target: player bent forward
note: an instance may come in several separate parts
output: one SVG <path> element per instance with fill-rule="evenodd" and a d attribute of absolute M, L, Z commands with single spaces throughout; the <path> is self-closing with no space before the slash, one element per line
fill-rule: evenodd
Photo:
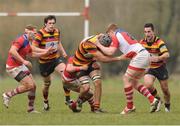
<path fill-rule="evenodd" d="M 85 89 L 83 85 L 80 85 L 80 83 L 76 76 L 79 71 L 82 70 L 87 70 L 88 66 L 84 65 L 85 66 L 74 66 L 72 62 L 72 57 L 69 58 L 64 71 L 63 72 L 62 77 L 63 87 L 65 91 L 66 99 L 66 105 L 68 105 L 70 109 L 72 109 L 73 112 L 80 112 L 82 107 L 78 107 L 77 102 L 76 100 L 75 102 L 70 99 L 70 95 L 67 94 L 69 94 L 71 90 L 76 92 L 79 93 L 78 98 L 80 97 L 81 98 L 83 103 L 87 101 L 88 101 L 91 108 L 91 111 L 93 111 L 93 102 L 94 104 L 93 98 L 93 94 L 90 90 L 90 87 L 87 88 L 87 86 Z"/>

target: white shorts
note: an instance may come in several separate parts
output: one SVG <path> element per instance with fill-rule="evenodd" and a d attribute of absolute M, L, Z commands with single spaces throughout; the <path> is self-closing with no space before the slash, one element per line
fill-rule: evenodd
<path fill-rule="evenodd" d="M 10 75 L 8 76 L 12 76 L 11 77 L 16 79 L 16 78 L 19 74 L 23 72 L 24 74 L 25 72 L 24 76 L 27 72 L 27 75 L 31 74 L 30 73 L 29 69 L 23 64 L 23 65 L 16 67 L 15 67 L 11 69 L 10 70 L 6 64 L 6 72 Z M 16 80 L 19 81 L 21 80 Z M 21 79 L 23 79 L 22 77 Z"/>
<path fill-rule="evenodd" d="M 148 51 L 147 50 L 143 50 L 143 51 L 138 52 L 136 56 L 131 59 L 133 60 L 131 60 L 129 65 L 128 68 L 135 70 L 144 70 L 148 68 L 150 64 L 150 55 Z"/>
<path fill-rule="evenodd" d="M 73 80 L 75 81 L 67 82 L 63 83 L 63 86 L 68 89 L 75 91 L 79 89 L 80 87 L 80 85 L 79 80 Z"/>
<path fill-rule="evenodd" d="M 65 87 L 71 90 L 76 90 L 80 87 L 80 83 L 78 79 L 72 78 L 74 79 L 66 77 L 63 73 L 62 75 L 62 81 L 64 82 L 63 85 Z"/>

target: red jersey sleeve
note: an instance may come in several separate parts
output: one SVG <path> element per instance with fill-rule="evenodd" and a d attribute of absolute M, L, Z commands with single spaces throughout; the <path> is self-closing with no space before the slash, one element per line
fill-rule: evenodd
<path fill-rule="evenodd" d="M 14 46 L 18 48 L 19 50 L 23 45 L 24 39 L 21 37 L 19 38 L 14 41 L 13 40 L 12 46 Z"/>
<path fill-rule="evenodd" d="M 117 47 L 119 47 L 119 43 L 117 38 L 114 34 L 110 37 L 112 38 L 112 42 L 110 46 L 113 47 L 119 48 Z"/>
<path fill-rule="evenodd" d="M 73 64 L 73 57 L 72 56 L 68 58 L 68 62 L 69 64 Z"/>

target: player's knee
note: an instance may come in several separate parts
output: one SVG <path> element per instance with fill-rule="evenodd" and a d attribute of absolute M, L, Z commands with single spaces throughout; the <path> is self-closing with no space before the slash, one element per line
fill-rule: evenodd
<path fill-rule="evenodd" d="M 149 83 L 146 83 L 145 81 L 144 85 L 150 90 L 153 89 L 153 84 Z"/>
<path fill-rule="evenodd" d="M 36 88 L 36 87 L 35 83 L 28 83 L 26 87 L 28 91 L 29 90 L 35 90 Z"/>
<path fill-rule="evenodd" d="M 84 96 L 86 100 L 88 100 L 93 97 L 93 93 L 90 91 L 88 92 L 86 92 L 88 93 Z"/>
<path fill-rule="evenodd" d="M 124 76 L 123 74 L 123 81 L 125 82 L 129 82 L 130 81 L 130 77 L 129 76 L 125 74 Z"/>
<path fill-rule="evenodd" d="M 88 84 L 84 84 L 82 87 L 84 93 L 89 91 L 90 89 L 90 85 Z"/>
<path fill-rule="evenodd" d="M 97 87 L 101 86 L 102 84 L 101 80 L 99 79 L 95 81 L 94 80 L 94 85 Z"/>
<path fill-rule="evenodd" d="M 92 96 L 93 98 L 93 94 L 90 90 L 88 93 L 88 98 L 89 100 Z"/>

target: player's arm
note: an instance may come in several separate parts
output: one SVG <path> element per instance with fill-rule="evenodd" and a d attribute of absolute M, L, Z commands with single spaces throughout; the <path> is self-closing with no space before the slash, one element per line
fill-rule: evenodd
<path fill-rule="evenodd" d="M 33 52 L 42 53 L 44 52 L 44 49 L 42 49 L 34 45 L 31 46 Z"/>
<path fill-rule="evenodd" d="M 68 63 L 66 69 L 66 71 L 71 73 L 72 72 L 79 72 L 81 70 L 87 70 L 88 68 L 88 66 L 87 65 L 81 66 L 76 66 L 72 65 L 74 64 Z"/>
<path fill-rule="evenodd" d="M 33 50 L 32 51 L 31 56 L 34 57 L 39 57 L 44 56 L 49 54 L 53 51 L 53 47 L 50 47 L 46 49 L 41 49 L 41 51 Z"/>
<path fill-rule="evenodd" d="M 159 55 L 159 60 L 167 60 L 170 56 L 169 52 L 167 52 L 163 53 L 160 57 Z"/>
<path fill-rule="evenodd" d="M 159 49 L 161 53 L 161 55 L 159 56 L 152 56 L 151 59 L 152 62 L 155 62 L 167 60 L 170 56 L 170 55 L 166 46 L 164 42 L 162 40 L 159 44 Z"/>
<path fill-rule="evenodd" d="M 61 55 L 65 58 L 69 57 L 68 56 L 64 48 L 63 47 L 61 42 L 59 42 L 59 44 L 58 48 Z"/>
<path fill-rule="evenodd" d="M 65 58 L 68 58 L 68 56 L 62 44 L 61 39 L 61 35 L 59 30 L 59 41 L 58 50 L 61 55 Z"/>
<path fill-rule="evenodd" d="M 18 52 L 18 48 L 15 46 L 11 46 L 10 50 L 9 51 L 9 52 L 13 57 L 14 58 L 18 61 L 27 66 L 30 68 L 32 68 L 32 66 L 31 62 L 30 62 L 26 60 L 22 57 L 20 56 Z"/>
<path fill-rule="evenodd" d="M 35 36 L 35 38 L 32 42 L 31 48 L 33 52 L 38 52 L 36 53 L 40 52 L 38 53 L 44 52 L 44 49 L 39 48 L 39 46 L 41 42 L 43 37 L 41 32 L 39 31 Z"/>
<path fill-rule="evenodd" d="M 123 55 L 115 57 L 113 57 L 107 56 L 100 52 L 101 51 L 97 51 L 95 52 L 97 53 L 93 54 L 95 59 L 102 62 L 111 62 L 123 60 L 124 60 L 128 59 Z"/>
<path fill-rule="evenodd" d="M 106 47 L 100 44 L 98 40 L 96 43 L 96 44 L 99 49 L 106 55 L 111 56 L 116 52 L 117 48 L 117 47 L 112 46 L 108 47 Z"/>

